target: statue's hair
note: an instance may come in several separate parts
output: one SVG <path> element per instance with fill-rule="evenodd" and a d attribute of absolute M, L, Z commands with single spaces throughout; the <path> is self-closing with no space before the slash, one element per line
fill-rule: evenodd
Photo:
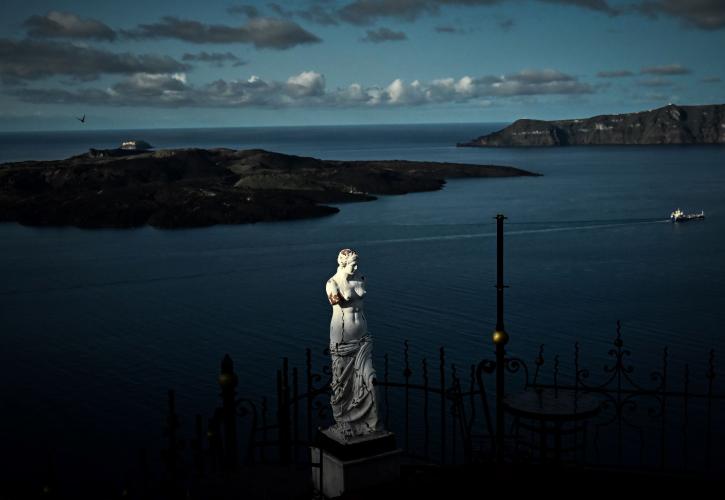
<path fill-rule="evenodd" d="M 341 250 L 338 255 L 337 260 L 339 268 L 345 267 L 350 259 L 358 257 L 358 253 L 351 249 L 347 248 Z"/>

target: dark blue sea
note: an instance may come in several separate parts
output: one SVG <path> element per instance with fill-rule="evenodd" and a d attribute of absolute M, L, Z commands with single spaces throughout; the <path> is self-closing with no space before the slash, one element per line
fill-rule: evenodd
<path fill-rule="evenodd" d="M 220 359 L 229 352 L 240 377 L 239 393 L 257 398 L 274 393 L 275 372 L 284 356 L 301 366 L 307 346 L 319 354 L 327 344 L 330 309 L 324 294 L 324 282 L 335 272 L 337 251 L 348 246 L 360 253 L 360 267 L 368 281 L 367 315 L 379 365 L 384 352 L 399 359 L 408 338 L 414 358 L 436 357 L 438 346 L 446 346 L 449 360 L 463 366 L 492 354 L 491 333 L 495 324 L 495 213 L 506 214 L 506 327 L 510 335 L 509 352 L 532 361 L 543 343 L 547 365 L 559 353 L 562 371 L 571 370 L 575 341 L 580 345 L 583 362 L 597 371 L 607 361 L 618 319 L 630 359 L 643 376 L 659 366 L 666 345 L 674 377 L 688 364 L 693 375 L 703 376 L 711 349 L 718 364 L 725 365 L 725 146 L 586 147 L 513 149 L 456 148 L 454 144 L 500 128 L 497 124 L 426 125 L 0 133 L 0 162 L 67 157 L 94 148 L 114 147 L 127 138 L 145 139 L 157 147 L 203 147 L 260 148 L 327 159 L 400 159 L 510 165 L 540 173 L 542 177 L 452 180 L 441 191 L 381 197 L 376 201 L 341 205 L 338 215 L 310 220 L 185 230 L 90 230 L 0 225 L 0 391 L 4 400 L 0 440 L 20 457 L 4 469 L 28 475 L 43 467 L 30 453 L 44 454 L 51 447 L 69 462 L 99 468 L 98 458 L 112 450 L 119 461 L 105 468 L 121 474 L 138 446 L 161 443 L 167 389 L 175 388 L 185 433 L 191 434 L 194 413 L 209 414 L 219 398 L 216 380 Z M 678 207 L 687 212 L 705 210 L 706 221 L 670 224 L 669 213 Z"/>

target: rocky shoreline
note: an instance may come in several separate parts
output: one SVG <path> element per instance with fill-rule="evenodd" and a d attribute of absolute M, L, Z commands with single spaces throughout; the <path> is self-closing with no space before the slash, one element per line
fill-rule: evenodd
<path fill-rule="evenodd" d="M 376 194 L 389 195 L 442 189 L 446 178 L 531 176 L 536 174 L 511 167 L 393 160 L 383 161 L 334 161 L 288 155 L 260 150 L 182 149 L 150 151 L 95 150 L 63 160 L 8 163 L 0 165 L 0 221 L 36 226 L 73 226 L 87 228 L 125 228 L 149 225 L 161 228 L 203 227 L 218 224 L 236 224 L 308 218 L 338 213 L 339 209 L 326 204 L 354 201 L 373 201 Z"/>

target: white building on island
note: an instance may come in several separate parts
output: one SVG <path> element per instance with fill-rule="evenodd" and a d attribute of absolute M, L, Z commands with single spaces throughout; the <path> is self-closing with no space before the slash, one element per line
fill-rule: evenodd
<path fill-rule="evenodd" d="M 120 149 L 125 150 L 146 150 L 151 149 L 154 147 L 147 142 L 142 140 L 128 140 L 121 143 Z"/>

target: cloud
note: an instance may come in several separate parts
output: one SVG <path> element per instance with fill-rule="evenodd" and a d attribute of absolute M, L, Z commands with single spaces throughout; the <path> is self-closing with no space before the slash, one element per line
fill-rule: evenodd
<path fill-rule="evenodd" d="M 268 4 L 269 8 L 279 16 L 287 18 L 297 17 L 323 25 L 332 25 L 345 22 L 357 25 L 371 25 L 382 19 L 394 19 L 400 21 L 412 22 L 425 15 L 439 15 L 443 9 L 450 7 L 481 7 L 507 3 L 519 4 L 521 0 L 347 0 L 339 4 L 326 0 L 310 0 L 308 6 L 302 9 L 288 10 L 275 3 Z M 680 19 L 685 24 L 699 28 L 713 30 L 725 28 L 725 0 L 630 0 L 626 2 L 622 0 L 531 0 L 532 2 L 545 3 L 588 10 L 614 16 L 637 13 L 653 18 L 668 16 Z"/>
<path fill-rule="evenodd" d="M 298 45 L 321 42 L 319 38 L 292 21 L 265 17 L 256 17 L 248 20 L 245 25 L 237 27 L 222 25 L 209 25 L 193 20 L 185 20 L 170 16 L 166 16 L 159 22 L 151 24 L 141 24 L 136 29 L 124 31 L 124 35 L 133 39 L 148 39 L 171 38 L 199 44 L 212 43 L 241 43 L 252 44 L 257 48 L 268 48 L 280 50 L 288 49 Z"/>
<path fill-rule="evenodd" d="M 337 14 L 340 19 L 353 24 L 362 25 L 370 24 L 381 18 L 394 18 L 406 21 L 412 21 L 418 18 L 422 14 L 438 13 L 439 6 L 437 2 L 426 0 L 356 0 L 338 9 Z"/>
<path fill-rule="evenodd" d="M 170 73 L 188 70 L 189 66 L 168 56 L 149 54 L 138 55 L 127 53 L 119 53 L 79 46 L 66 42 L 48 42 L 44 41 L 0 39 L 0 76 L 4 82 L 16 82 L 20 80 L 35 80 L 56 75 L 70 76 L 80 80 L 92 80 L 103 74 L 129 74 L 141 72 L 156 73 Z"/>
<path fill-rule="evenodd" d="M 308 0 L 308 5 L 300 9 L 288 9 L 277 3 L 268 3 L 267 8 L 279 16 L 285 18 L 297 17 L 322 25 L 332 25 L 345 22 L 357 25 L 371 25 L 382 19 L 391 19 L 410 22 L 427 15 L 435 16 L 448 7 L 481 7 L 507 3 L 518 4 L 521 0 L 344 0 L 338 3 L 327 0 Z M 725 28 L 725 0 L 632 0 L 626 1 L 598 0 L 531 0 L 529 1 L 583 9 L 612 16 L 636 13 L 642 14 L 653 19 L 662 16 L 667 16 L 680 19 L 684 24 L 702 29 L 713 30 Z M 243 13 L 251 17 L 259 16 L 258 8 L 247 5 L 239 5 L 228 8 L 230 13 Z M 503 20 L 503 29 L 511 28 Z"/>
<path fill-rule="evenodd" d="M 28 36 L 40 38 L 59 38 L 90 39 L 112 41 L 116 38 L 116 33 L 112 29 L 102 22 L 92 19 L 84 19 L 72 13 L 68 13 L 56 11 L 50 11 L 44 16 L 34 15 L 25 20 L 23 26 L 26 28 Z"/>
<path fill-rule="evenodd" d="M 535 70 L 527 69 L 505 77 L 501 77 L 501 80 L 517 81 L 529 84 L 539 84 L 557 82 L 569 82 L 577 80 L 573 77 L 553 69 Z"/>
<path fill-rule="evenodd" d="M 648 0 L 635 7 L 636 10 L 645 15 L 656 18 L 660 15 L 664 15 L 680 19 L 684 24 L 701 29 L 708 30 L 716 30 L 725 28 L 725 3 L 721 0 Z"/>
<path fill-rule="evenodd" d="M 381 18 L 393 18 L 403 21 L 413 21 L 423 15 L 438 15 L 441 7 L 452 6 L 463 6 L 467 7 L 488 6 L 502 3 L 507 0 L 355 0 L 336 10 L 336 15 L 342 20 L 353 24 L 362 25 L 370 24 Z"/>
<path fill-rule="evenodd" d="M 391 41 L 403 41 L 408 39 L 404 32 L 394 31 L 384 27 L 382 27 L 376 30 L 366 30 L 366 36 L 361 39 L 361 41 L 375 43 L 381 43 Z"/>
<path fill-rule="evenodd" d="M 41 102 L 61 104 L 110 105 L 167 107 L 174 106 L 193 105 L 194 96 L 190 93 L 184 74 L 156 74 L 138 73 L 106 89 L 100 89 L 88 88 L 72 91 L 61 89 L 37 89 L 23 88 L 14 93 L 22 100 L 33 102 Z"/>
<path fill-rule="evenodd" d="M 435 31 L 439 33 L 448 34 L 461 34 L 465 32 L 463 30 L 453 26 L 447 25 L 440 25 L 435 27 Z"/>
<path fill-rule="evenodd" d="M 208 53 L 204 51 L 197 53 L 185 53 L 182 58 L 183 61 L 200 62 L 208 63 L 217 67 L 221 67 L 225 65 L 225 63 L 232 63 L 232 66 L 237 67 L 246 64 L 246 62 L 230 52 L 222 53 Z"/>
<path fill-rule="evenodd" d="M 308 21 L 326 25 L 336 24 L 340 21 L 358 25 L 370 25 L 381 19 L 395 19 L 401 21 L 413 21 L 425 15 L 438 15 L 445 7 L 479 7 L 506 3 L 517 4 L 520 0 L 347 0 L 339 6 L 328 0 L 311 0 L 310 5 L 304 9 L 294 10 L 287 10 L 274 3 L 267 5 L 283 17 L 301 17 Z M 700 29 L 713 30 L 725 28 L 725 2 L 721 0 L 631 0 L 627 1 L 597 0 L 530 0 L 537 2 L 579 8 L 612 16 L 635 13 L 643 14 L 651 18 L 656 18 L 662 15 L 680 19 L 683 23 Z"/>
<path fill-rule="evenodd" d="M 361 25 L 369 25 L 381 19 L 388 18 L 411 22 L 424 15 L 439 15 L 441 8 L 453 6 L 462 7 L 473 7 L 490 6 L 513 1 L 511 0 L 354 0 L 338 8 L 328 8 L 327 15 L 352 24 Z M 540 2 L 552 3 L 573 6 L 614 15 L 621 13 L 605 0 L 536 0 Z"/>
<path fill-rule="evenodd" d="M 389 103 L 410 103 L 463 102 L 482 98 L 530 95 L 564 95 L 593 93 L 593 89 L 590 85 L 579 82 L 576 78 L 552 69 L 536 70 L 527 69 L 510 75 L 473 77 L 465 76 L 457 80 L 450 78 L 437 79 L 425 85 L 417 80 L 408 85 L 398 78 L 384 90 Z"/>
<path fill-rule="evenodd" d="M 297 97 L 324 96 L 325 91 L 325 77 L 317 72 L 311 71 L 307 71 L 291 77 L 287 81 L 287 90 L 290 95 Z"/>
<path fill-rule="evenodd" d="M 619 15 L 621 12 L 617 9 L 613 7 L 605 0 L 539 0 L 548 3 L 569 5 L 578 7 L 599 12 L 607 13 L 611 16 Z"/>
<path fill-rule="evenodd" d="M 516 22 L 512 19 L 506 19 L 499 22 L 498 21 L 498 26 L 504 31 L 509 31 L 514 27 L 515 23 Z"/>
<path fill-rule="evenodd" d="M 244 80 L 218 80 L 198 87 L 189 84 L 184 73 L 164 74 L 139 73 L 131 76 L 106 89 L 89 88 L 72 91 L 61 89 L 40 89 L 25 87 L 15 89 L 12 94 L 27 102 L 98 104 L 120 106 L 181 107 L 249 107 L 272 108 L 297 107 L 386 107 L 460 103 L 484 104 L 494 98 L 510 98 L 520 96 L 549 95 L 576 95 L 593 93 L 593 88 L 573 77 L 551 69 L 541 70 L 527 70 L 509 75 L 436 79 L 429 82 L 414 81 L 407 83 L 401 79 L 395 79 L 389 85 L 365 87 L 357 82 L 343 88 L 327 89 L 325 76 L 312 70 L 291 76 L 285 81 L 265 80 L 256 75 Z"/>
<path fill-rule="evenodd" d="M 638 81 L 637 84 L 638 85 L 646 87 L 665 87 L 672 86 L 674 82 L 658 77 L 649 79 L 646 80 Z"/>
<path fill-rule="evenodd" d="M 108 92 L 113 95 L 121 95 L 137 99 L 143 102 L 148 98 L 153 99 L 159 99 L 166 103 L 170 102 L 175 104 L 187 102 L 188 95 L 187 91 L 188 87 L 185 74 L 181 73 L 173 74 L 158 74 L 138 73 L 119 83 L 113 86 Z"/>
<path fill-rule="evenodd" d="M 267 3 L 268 7 L 277 15 L 281 17 L 289 18 L 297 16 L 310 22 L 326 26 L 339 24 L 339 19 L 334 9 L 327 5 L 322 5 L 314 3 L 303 9 L 293 10 L 288 10 L 276 3 Z"/>
<path fill-rule="evenodd" d="M 320 5 L 314 5 L 305 10 L 299 11 L 299 16 L 308 21 L 323 25 L 337 25 L 338 21 L 334 14 L 330 12 L 324 7 Z"/>
<path fill-rule="evenodd" d="M 307 71 L 291 77 L 286 82 L 266 81 L 257 76 L 252 76 L 246 80 L 219 80 L 197 87 L 188 84 L 185 73 L 155 74 L 141 73 L 133 75 L 106 89 L 95 89 L 89 88 L 72 91 L 61 89 L 42 89 L 20 88 L 13 93 L 20 99 L 31 102 L 64 103 L 80 103 L 92 105 L 168 107 L 269 107 L 276 108 L 300 105 L 309 105 L 322 102 L 325 96 L 325 77 L 317 72 Z"/>
<path fill-rule="evenodd" d="M 233 15 L 238 14 L 242 14 L 250 18 L 260 17 L 260 13 L 258 8 L 252 5 L 234 5 L 227 8 L 227 12 Z"/>
<path fill-rule="evenodd" d="M 629 77 L 634 75 L 634 73 L 628 70 L 615 70 L 611 71 L 601 71 L 597 73 L 597 76 L 601 78 L 616 78 Z"/>
<path fill-rule="evenodd" d="M 682 75 L 691 73 L 690 69 L 686 68 L 679 64 L 670 64 L 672 65 L 655 66 L 642 68 L 640 72 L 643 74 L 666 75 Z"/>
<path fill-rule="evenodd" d="M 435 31 L 439 33 L 447 33 L 454 34 L 452 33 L 457 33 L 460 31 L 456 28 L 451 26 L 435 26 Z"/>

